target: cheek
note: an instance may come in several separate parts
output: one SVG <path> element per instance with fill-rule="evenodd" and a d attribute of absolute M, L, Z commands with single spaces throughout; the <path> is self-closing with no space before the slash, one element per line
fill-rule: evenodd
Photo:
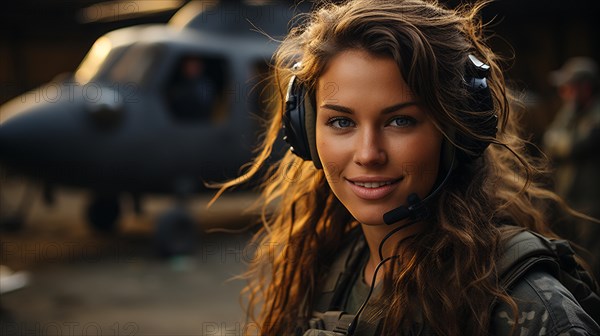
<path fill-rule="evenodd" d="M 343 154 L 340 146 L 334 142 L 328 141 L 324 141 L 317 136 L 317 151 L 325 173 L 328 180 L 336 179 L 340 172 L 343 159 Z"/>
<path fill-rule="evenodd" d="M 326 171 L 328 166 L 337 164 L 335 163 L 340 160 L 341 149 L 343 148 L 339 140 L 327 134 L 326 126 L 318 125 L 325 122 L 317 119 L 317 125 L 315 131 L 316 139 L 316 147 L 319 158 L 323 165 Z"/>
<path fill-rule="evenodd" d="M 422 178 L 424 182 L 427 186 L 427 188 L 433 187 L 434 184 L 438 177 L 441 159 L 441 141 L 437 144 L 433 144 L 431 150 L 427 156 L 423 158 L 425 163 L 424 164 L 424 168 L 422 172 L 423 175 Z"/>
<path fill-rule="evenodd" d="M 399 142 L 394 148 L 396 148 L 394 164 L 402 168 L 403 172 L 408 176 L 412 176 L 417 181 L 428 183 L 436 180 L 440 164 L 441 144 L 443 140 L 435 133 L 428 137 L 416 137 L 408 141 Z"/>
<path fill-rule="evenodd" d="M 340 177 L 344 168 L 348 162 L 348 158 L 352 156 L 347 141 L 346 143 L 338 137 L 327 136 L 326 132 L 317 125 L 316 134 L 316 147 L 326 178 L 332 189 L 335 189 L 336 185 L 340 183 Z"/>

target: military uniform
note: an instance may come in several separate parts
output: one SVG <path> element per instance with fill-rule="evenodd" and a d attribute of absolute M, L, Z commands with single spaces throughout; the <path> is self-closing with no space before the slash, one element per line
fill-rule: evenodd
<path fill-rule="evenodd" d="M 516 335 L 524 336 L 535 335 L 555 336 L 578 335 L 591 335 L 600 336 L 600 327 L 583 309 L 571 293 L 562 283 L 549 273 L 537 269 L 533 269 L 518 279 L 508 292 L 516 302 L 518 309 L 518 317 L 513 315 L 512 309 L 505 303 L 498 303 L 493 310 L 489 335 L 501 336 L 510 334 L 516 323 Z M 334 288 L 343 294 L 332 304 L 335 308 L 350 314 L 356 314 L 359 308 L 367 297 L 370 287 L 364 282 L 363 271 L 368 259 L 368 251 L 363 237 L 358 237 L 358 243 L 352 244 L 341 251 L 333 266 L 337 264 L 344 264 L 349 265 L 349 269 L 343 272 L 348 279 L 347 288 Z M 374 322 L 371 318 L 364 318 L 377 308 L 370 306 L 380 288 L 376 286 L 367 309 L 362 314 L 357 325 L 355 335 L 379 335 L 381 327 L 379 321 Z M 399 331 L 398 335 L 433 335 L 429 327 L 421 321 L 415 321 L 410 329 Z M 324 290 L 319 297 L 326 301 L 336 297 L 336 295 L 328 296 L 329 291 L 334 292 L 333 287 L 327 286 L 331 288 Z M 328 302 L 319 302 L 316 304 L 323 311 Z M 325 333 L 313 332 L 304 335 L 328 335 Z"/>
<path fill-rule="evenodd" d="M 576 57 L 567 61 L 563 67 L 551 74 L 551 81 L 558 88 L 571 93 L 563 96 L 564 104 L 558 112 L 554 120 L 544 135 L 543 142 L 544 151 L 552 160 L 555 166 L 555 191 L 564 198 L 571 207 L 588 215 L 600 219 L 600 155 L 597 150 L 600 145 L 600 98 L 598 90 L 599 78 L 597 65 L 592 59 L 581 57 Z M 589 221 L 573 218 L 567 223 L 560 223 L 554 228 L 558 233 L 589 250 L 590 255 L 583 255 L 594 268 L 596 278 L 600 278 L 600 245 L 598 241 L 600 234 L 600 225 Z"/>
<path fill-rule="evenodd" d="M 517 330 L 516 335 L 539 335 L 556 336 L 579 335 L 600 335 L 600 328 L 597 323 L 592 320 L 581 307 L 571 293 L 555 278 L 547 273 L 538 271 L 532 271 L 524 276 L 511 290 L 510 294 L 517 303 L 519 313 L 518 317 L 513 316 L 511 309 L 504 303 L 498 304 L 493 312 L 492 323 L 490 335 L 510 335 L 511 328 L 516 324 Z"/>

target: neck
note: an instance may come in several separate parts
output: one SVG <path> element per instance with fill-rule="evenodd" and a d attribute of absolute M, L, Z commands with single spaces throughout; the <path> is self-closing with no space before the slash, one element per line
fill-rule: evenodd
<path fill-rule="evenodd" d="M 377 265 L 380 261 L 379 252 L 380 245 L 384 238 L 389 232 L 398 227 L 407 223 L 407 221 L 403 221 L 392 225 L 380 225 L 374 226 L 361 224 L 362 229 L 369 249 L 370 254 L 368 262 L 365 268 L 364 278 L 367 284 L 371 286 L 373 274 Z M 421 231 L 425 227 L 425 222 L 418 222 L 396 232 L 386 240 L 382 249 L 384 258 L 397 254 L 402 254 L 406 244 L 404 243 L 398 246 L 399 242 Z M 377 276 L 376 283 L 383 279 L 383 275 L 389 268 L 391 261 L 383 265 Z M 398 262 L 403 262 L 400 259 Z"/>

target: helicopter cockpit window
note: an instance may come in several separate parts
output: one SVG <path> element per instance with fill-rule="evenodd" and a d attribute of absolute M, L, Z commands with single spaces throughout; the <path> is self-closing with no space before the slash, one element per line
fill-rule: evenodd
<path fill-rule="evenodd" d="M 162 45 L 155 45 L 135 44 L 118 60 L 109 75 L 109 79 L 114 82 L 121 83 L 131 83 L 140 85 L 144 83 L 148 77 L 152 74 L 152 70 L 155 66 L 156 62 L 160 61 L 162 52 L 164 49 Z"/>
<path fill-rule="evenodd" d="M 176 65 L 166 90 L 167 100 L 173 116 L 176 120 L 188 122 L 190 121 L 199 122 L 217 122 L 223 118 L 225 109 L 223 105 L 224 82 L 224 78 L 227 78 L 225 71 L 225 61 L 219 58 L 193 55 L 188 55 L 181 58 Z"/>

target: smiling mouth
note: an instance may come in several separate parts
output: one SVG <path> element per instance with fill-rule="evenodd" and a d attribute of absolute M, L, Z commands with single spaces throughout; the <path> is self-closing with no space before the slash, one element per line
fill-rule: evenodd
<path fill-rule="evenodd" d="M 397 185 L 403 179 L 402 177 L 397 179 L 382 179 L 378 181 L 370 181 L 366 178 L 364 179 L 360 178 L 356 181 L 347 179 L 347 183 L 350 185 L 350 189 L 353 191 L 356 196 L 362 199 L 370 201 L 380 200 L 386 197 L 396 189 Z"/>
<path fill-rule="evenodd" d="M 401 180 L 401 178 L 393 180 L 376 182 L 368 182 L 350 181 L 352 184 L 365 188 L 373 189 L 378 188 L 396 183 Z"/>

